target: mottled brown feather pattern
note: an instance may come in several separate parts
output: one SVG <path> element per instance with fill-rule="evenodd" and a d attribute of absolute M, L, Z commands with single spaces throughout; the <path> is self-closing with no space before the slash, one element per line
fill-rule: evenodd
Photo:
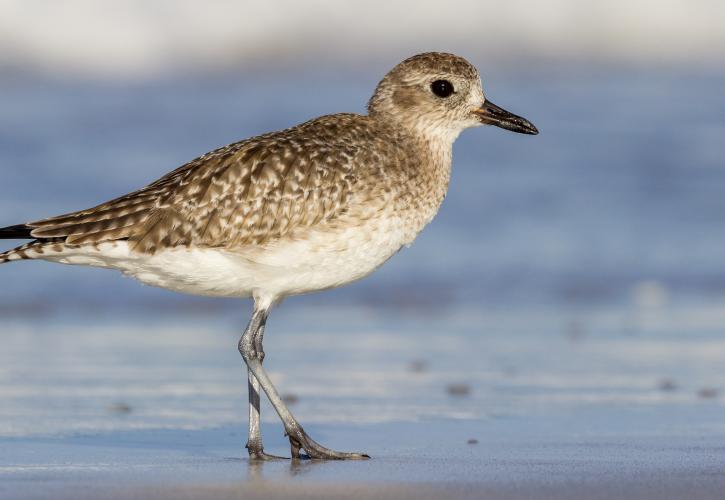
<path fill-rule="evenodd" d="M 175 170 L 145 188 L 90 209 L 29 223 L 34 238 L 61 238 L 68 245 L 94 244 L 127 238 L 137 252 L 154 253 L 161 247 L 190 246 L 238 249 L 250 245 L 261 245 L 287 236 L 294 237 L 295 231 L 316 226 L 334 228 L 334 221 L 351 210 L 363 218 L 372 216 L 375 211 L 365 210 L 365 204 L 376 197 L 381 199 L 404 177 L 410 177 L 413 171 L 404 167 L 414 141 L 363 115 L 339 114 L 319 118 L 290 129 L 249 139 L 212 151 Z M 412 190 L 409 195 L 402 194 L 406 205 L 415 206 Z"/>
<path fill-rule="evenodd" d="M 152 255 L 163 248 L 178 247 L 220 248 L 241 253 L 251 247 L 266 247 L 278 240 L 304 240 L 311 229 L 334 232 L 364 224 L 375 217 L 399 218 L 403 221 L 404 241 L 408 243 L 435 214 L 447 191 L 453 139 L 462 129 L 471 126 L 471 107 L 466 101 L 470 96 L 483 98 L 477 70 L 459 56 L 431 52 L 407 59 L 383 77 L 368 105 L 368 115 L 344 114 L 324 116 L 285 130 L 255 137 L 214 150 L 180 167 L 142 189 L 88 209 L 26 224 L 37 241 L 19 249 L 24 257 L 29 247 L 43 251 L 47 242 L 69 248 L 125 240 L 133 251 Z M 444 102 L 430 94 L 430 81 L 440 77 L 452 79 L 460 90 Z M 12 250 L 0 257 L 10 259 Z"/>

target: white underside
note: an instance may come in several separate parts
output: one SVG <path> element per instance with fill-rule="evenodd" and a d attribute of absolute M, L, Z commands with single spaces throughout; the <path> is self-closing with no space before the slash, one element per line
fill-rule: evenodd
<path fill-rule="evenodd" d="M 383 223 L 379 220 L 374 223 L 334 232 L 324 231 L 312 231 L 306 234 L 304 239 L 280 241 L 261 247 L 248 247 L 238 252 L 213 248 L 192 248 L 180 247 L 159 251 L 152 255 L 133 252 L 125 241 L 101 244 L 94 247 L 70 248 L 58 253 L 47 252 L 33 257 L 55 262 L 115 269 L 146 284 L 175 291 L 199 295 L 227 297 L 254 297 L 259 300 L 273 302 L 286 296 L 311 292 L 340 286 L 368 275 L 386 261 L 405 244 L 409 244 L 415 235 L 405 230 L 401 220 L 390 219 Z"/>

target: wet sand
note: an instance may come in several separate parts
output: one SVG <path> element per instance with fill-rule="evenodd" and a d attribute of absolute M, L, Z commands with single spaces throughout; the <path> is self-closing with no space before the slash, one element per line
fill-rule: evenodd
<path fill-rule="evenodd" d="M 0 364 L 0 489 L 1 499 L 182 498 L 492 498 L 590 498 L 721 498 L 725 487 L 725 402 L 722 396 L 725 309 L 717 305 L 709 309 L 677 308 L 640 313 L 634 320 L 615 310 L 594 310 L 573 318 L 548 309 L 529 309 L 526 316 L 504 311 L 457 310 L 437 317 L 372 316 L 364 310 L 282 310 L 267 336 L 267 367 L 307 431 L 318 441 L 336 449 L 367 452 L 374 458 L 360 462 L 293 462 L 249 463 L 243 446 L 246 439 L 246 385 L 244 369 L 235 349 L 237 332 L 233 322 L 213 321 L 183 322 L 101 318 L 85 323 L 27 320 L 3 325 Z M 267 452 L 289 456 L 288 444 L 269 405 L 263 405 L 263 433 Z"/>
<path fill-rule="evenodd" d="M 5 438 L 1 440 L 0 495 L 3 499 L 183 498 L 324 498 L 480 498 L 503 499 L 536 498 L 568 499 L 585 498 L 720 499 L 725 488 L 725 438 L 720 411 L 707 412 L 671 407 L 664 419 L 651 409 L 602 409 L 556 416 L 478 420 L 434 420 L 380 424 L 311 426 L 307 429 L 321 441 L 334 447 L 368 451 L 374 458 L 359 462 L 280 461 L 250 464 L 243 451 L 244 432 L 231 426 L 208 430 L 153 430 L 77 435 L 67 437 Z M 264 426 L 268 451 L 284 455 L 288 450 L 278 425 Z M 467 443 L 472 435 L 479 441 L 476 445 Z"/>
<path fill-rule="evenodd" d="M 722 498 L 723 481 L 712 481 L 705 485 L 694 485 L 687 481 L 678 482 L 665 478 L 655 478 L 652 482 L 628 484 L 619 482 L 557 485 L 527 485 L 519 487 L 492 486 L 483 484 L 438 486 L 404 485 L 393 485 L 387 486 L 354 484 L 342 485 L 313 485 L 301 487 L 292 484 L 222 485 L 205 487 L 124 489 L 91 488 L 86 492 L 75 490 L 67 496 L 60 495 L 53 498 L 82 500 L 95 498 L 126 499 L 145 498 L 151 500 L 179 499 L 183 500 L 203 498 L 215 500 L 238 499 L 242 498 L 251 500 L 328 499 L 373 500 L 384 499 L 421 500 L 460 499 L 521 500 L 529 499 L 556 500 L 578 500 L 582 499 L 605 500 L 620 498 L 634 498 L 646 500 L 690 499 L 701 500 Z"/>

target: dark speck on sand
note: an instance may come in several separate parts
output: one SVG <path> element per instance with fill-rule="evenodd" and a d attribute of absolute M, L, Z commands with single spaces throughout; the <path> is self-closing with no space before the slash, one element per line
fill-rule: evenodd
<path fill-rule="evenodd" d="M 299 398 L 296 394 L 290 393 L 286 393 L 281 396 L 282 400 L 288 405 L 293 405 L 299 402 Z"/>
<path fill-rule="evenodd" d="M 668 378 L 664 378 L 659 381 L 657 385 L 658 389 L 664 392 L 671 392 L 676 390 L 677 386 L 676 382 L 672 379 Z"/>
<path fill-rule="evenodd" d="M 714 399 L 718 398 L 719 394 L 718 390 L 714 388 L 702 388 L 697 393 L 699 398 L 704 399 Z"/>
<path fill-rule="evenodd" d="M 471 388 L 469 384 L 463 383 L 453 383 L 446 386 L 446 391 L 449 395 L 454 396 L 468 396 L 471 392 Z"/>
<path fill-rule="evenodd" d="M 429 365 L 428 361 L 421 359 L 413 359 L 408 365 L 408 371 L 415 373 L 426 373 L 429 369 Z"/>
<path fill-rule="evenodd" d="M 122 415 L 132 413 L 133 409 L 129 404 L 122 402 L 118 402 L 110 405 L 107 408 L 110 413 Z"/>

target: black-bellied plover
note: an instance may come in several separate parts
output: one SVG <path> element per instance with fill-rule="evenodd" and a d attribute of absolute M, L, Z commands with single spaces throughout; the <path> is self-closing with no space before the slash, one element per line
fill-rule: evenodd
<path fill-rule="evenodd" d="M 448 188 L 454 139 L 466 128 L 487 124 L 526 134 L 539 133 L 530 122 L 499 107 L 485 99 L 477 69 L 461 57 L 443 53 L 425 53 L 409 58 L 392 69 L 378 85 L 368 104 L 368 115 L 342 114 L 324 116 L 294 127 L 237 142 L 201 156 L 139 190 L 90 209 L 0 229 L 0 238 L 33 240 L 0 255 L 0 263 L 28 258 L 116 269 L 147 284 L 197 295 L 254 298 L 254 313 L 237 346 L 248 368 L 249 410 L 248 453 L 254 459 L 274 458 L 263 451 L 259 420 L 260 388 L 265 392 L 282 421 L 291 445 L 291 456 L 299 459 L 301 449 L 312 459 L 358 459 L 368 455 L 333 451 L 312 440 L 287 408 L 264 369 L 262 341 L 266 321 L 273 305 L 287 296 L 334 288 L 367 276 L 415 237 L 437 212 Z"/>

